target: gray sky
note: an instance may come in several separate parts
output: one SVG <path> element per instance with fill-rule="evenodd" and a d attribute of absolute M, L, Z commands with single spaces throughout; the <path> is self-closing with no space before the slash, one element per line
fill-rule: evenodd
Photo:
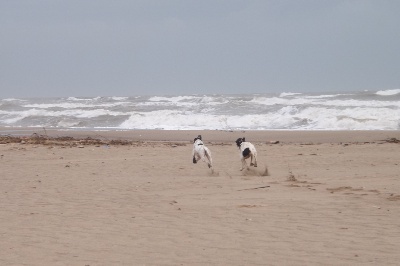
<path fill-rule="evenodd" d="M 125 96 L 163 94 L 253 93 L 376 90 L 400 88 L 400 0 L 278 0 L 274 1 L 264 0 L 220 0 L 0 0 L 0 98 L 15 97 L 90 96 Z"/>

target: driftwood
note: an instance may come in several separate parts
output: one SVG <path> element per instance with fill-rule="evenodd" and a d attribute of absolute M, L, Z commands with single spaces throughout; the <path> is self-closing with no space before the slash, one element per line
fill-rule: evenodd
<path fill-rule="evenodd" d="M 263 186 L 251 188 L 236 190 L 239 191 L 250 190 L 254 190 L 259 189 L 271 187 L 268 185 L 267 186 Z"/>

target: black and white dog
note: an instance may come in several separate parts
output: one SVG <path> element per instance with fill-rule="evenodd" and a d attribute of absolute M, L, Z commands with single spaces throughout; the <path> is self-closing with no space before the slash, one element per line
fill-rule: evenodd
<path fill-rule="evenodd" d="M 198 135 L 194 140 L 192 155 L 194 164 L 198 162 L 200 159 L 208 164 L 208 167 L 212 169 L 212 159 L 210 150 L 206 147 L 202 141 L 202 139 L 201 135 Z"/>
<path fill-rule="evenodd" d="M 242 163 L 242 166 L 240 170 L 241 172 L 246 166 L 246 169 L 248 169 L 247 162 L 246 164 L 246 159 L 251 158 L 250 165 L 251 166 L 257 167 L 257 152 L 253 144 L 245 141 L 245 138 L 238 138 L 236 141 L 236 143 L 240 150 L 240 155 Z M 253 157 L 254 159 L 254 165 L 253 162 Z"/>

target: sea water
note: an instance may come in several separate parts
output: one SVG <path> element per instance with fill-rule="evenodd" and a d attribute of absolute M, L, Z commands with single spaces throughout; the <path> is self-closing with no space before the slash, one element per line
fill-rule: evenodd
<path fill-rule="evenodd" d="M 116 97 L 85 97 L 0 99 L 0 127 L 40 127 L 62 129 L 110 130 L 141 129 L 189 130 L 400 130 L 400 88 L 392 90 L 366 91 L 339 93 L 295 93 L 243 94 L 239 95 L 225 94 L 201 95 L 167 95 Z"/>

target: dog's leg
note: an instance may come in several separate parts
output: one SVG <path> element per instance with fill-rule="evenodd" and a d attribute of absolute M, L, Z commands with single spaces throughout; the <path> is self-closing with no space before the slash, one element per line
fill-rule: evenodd
<path fill-rule="evenodd" d="M 209 168 L 212 168 L 212 159 L 210 154 L 209 151 L 205 150 L 205 157 L 206 157 L 208 161 L 207 163 Z"/>
<path fill-rule="evenodd" d="M 241 171 L 245 169 L 245 168 L 248 169 L 248 167 L 244 157 L 243 156 L 241 160 L 242 162 L 242 168 L 239 170 Z"/>
<path fill-rule="evenodd" d="M 257 167 L 257 158 L 256 154 L 253 154 L 252 152 L 251 157 L 251 161 L 250 165 L 256 167 Z M 254 159 L 254 164 L 253 161 L 253 157 Z"/>
<path fill-rule="evenodd" d="M 194 147 L 192 151 L 193 163 L 196 164 L 197 162 L 197 161 L 195 157 L 195 151 Z"/>
<path fill-rule="evenodd" d="M 193 159 L 193 163 L 197 163 L 201 158 L 197 152 L 195 154 L 194 152 Z"/>
<path fill-rule="evenodd" d="M 202 157 L 201 155 L 201 160 L 204 162 L 206 162 L 206 158 L 204 154 Z"/>

